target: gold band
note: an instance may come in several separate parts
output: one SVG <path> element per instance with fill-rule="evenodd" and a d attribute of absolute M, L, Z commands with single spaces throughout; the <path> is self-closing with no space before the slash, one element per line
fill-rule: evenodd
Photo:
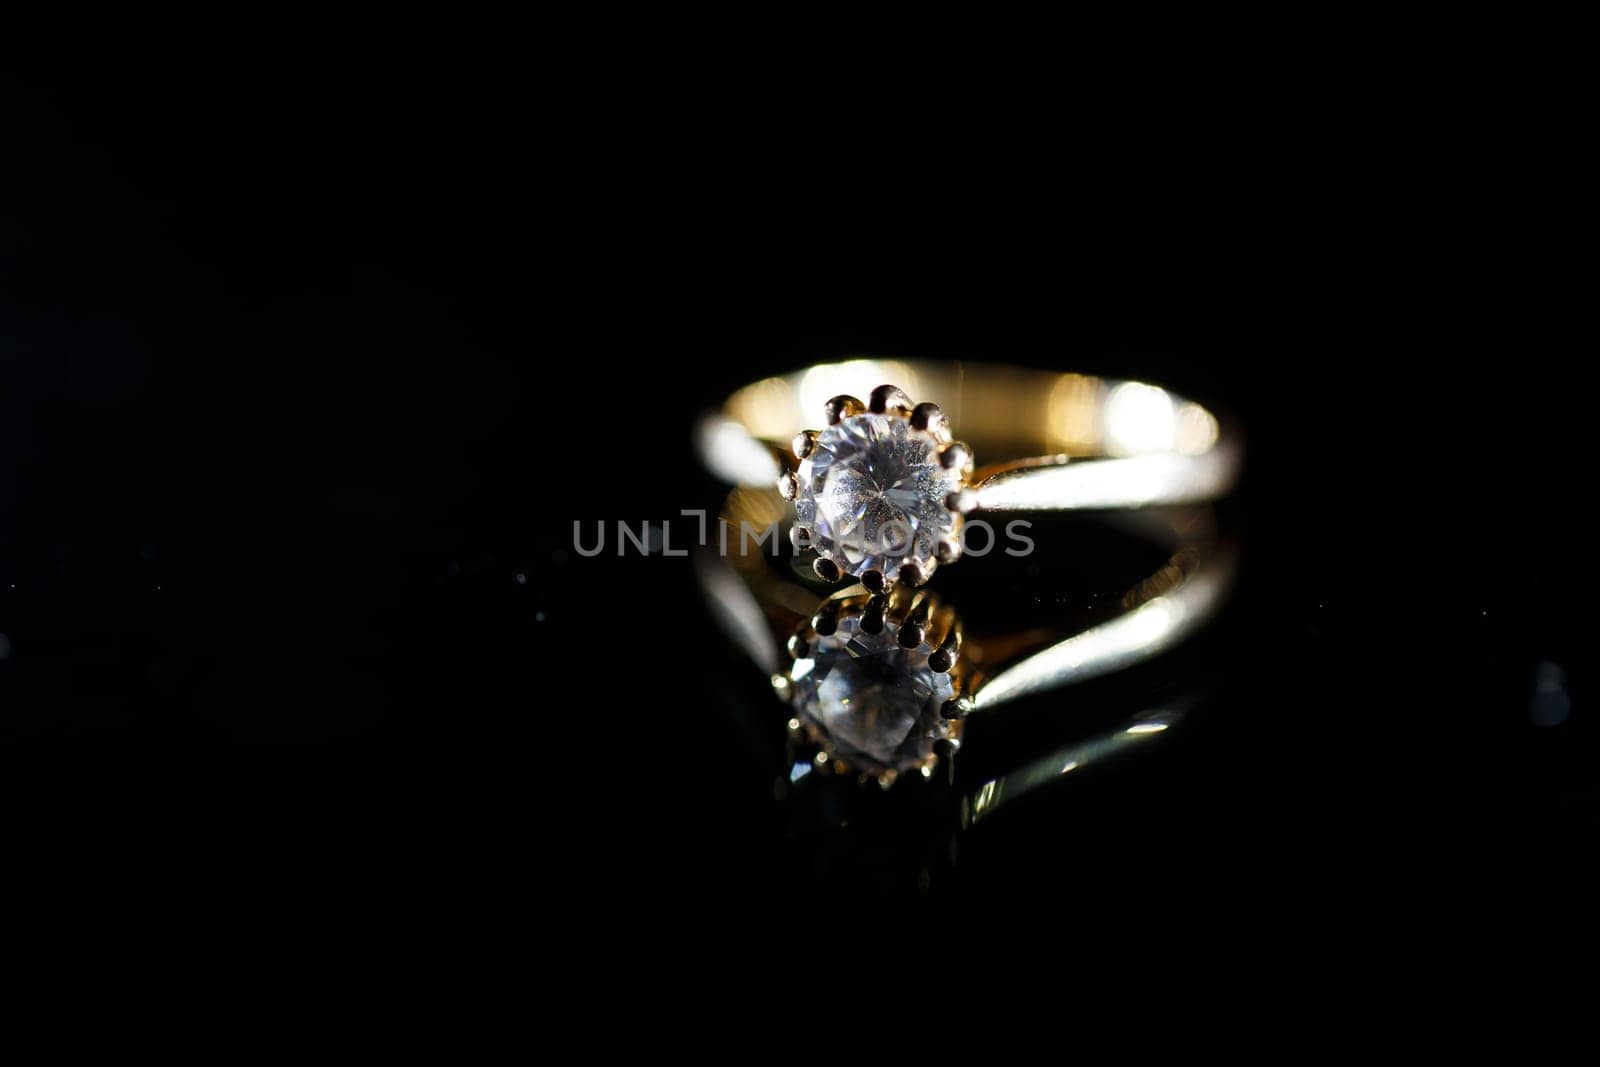
<path fill-rule="evenodd" d="M 784 376 L 765 379 L 742 388 L 698 427 L 697 444 L 703 463 L 723 480 L 738 485 L 769 487 L 792 462 L 785 448 L 796 433 L 815 423 L 831 396 L 865 396 L 883 382 L 894 382 L 911 395 L 936 401 L 981 462 L 970 479 L 977 509 L 1009 511 L 1138 507 L 1210 501 L 1228 492 L 1236 479 L 1243 450 L 1237 433 L 1202 406 L 1153 385 L 1002 365 L 864 359 L 818 365 Z"/>

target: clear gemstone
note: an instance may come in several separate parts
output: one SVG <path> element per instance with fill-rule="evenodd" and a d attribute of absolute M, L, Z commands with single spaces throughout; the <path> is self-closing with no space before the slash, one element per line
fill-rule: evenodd
<path fill-rule="evenodd" d="M 866 772 L 906 771 L 931 761 L 934 743 L 949 734 L 949 723 L 939 711 L 953 693 L 949 675 L 934 672 L 927 662 L 933 649 L 925 642 L 912 651 L 899 647 L 896 624 L 887 621 L 879 634 L 863 633 L 857 617 L 840 618 L 835 634 L 816 638 L 808 656 L 795 661 L 791 671 L 794 707 L 801 721 L 811 726 L 830 755 Z"/>
<path fill-rule="evenodd" d="M 809 531 L 812 546 L 847 572 L 859 576 L 874 568 L 894 579 L 902 562 L 912 559 L 927 561 L 935 558 L 938 542 L 954 530 L 955 516 L 947 507 L 944 499 L 960 486 L 960 471 L 945 469 L 939 461 L 938 440 L 930 433 L 912 428 L 906 419 L 888 415 L 866 414 L 849 417 L 819 433 L 813 454 L 798 467 L 797 522 Z"/>

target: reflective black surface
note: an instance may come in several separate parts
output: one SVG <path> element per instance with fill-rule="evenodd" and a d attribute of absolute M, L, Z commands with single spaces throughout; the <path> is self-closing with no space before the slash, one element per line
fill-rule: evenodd
<path fill-rule="evenodd" d="M 1023 148 L 934 159 L 845 135 L 802 141 L 630 112 L 621 137 L 585 122 L 534 137 L 541 119 L 484 97 L 290 100 L 265 93 L 221 100 L 148 92 L 39 96 L 8 108 L 0 195 L 0 808 L 15 847 L 84 871 L 142 870 L 152 885 L 207 884 L 209 905 L 256 895 L 373 915 L 432 901 L 475 925 L 518 914 L 534 888 L 629 927 L 641 899 L 663 908 L 746 902 L 791 917 L 795 899 L 976 901 L 1036 892 L 1086 912 L 1180 887 L 1247 915 L 1260 895 L 1388 902 L 1481 891 L 1490 879 L 1566 908 L 1600 812 L 1587 616 L 1590 585 L 1576 393 L 1543 289 L 1444 225 L 1416 230 L 1375 194 L 1346 201 L 1320 186 L 1247 187 L 1167 170 L 1066 191 L 1084 172 Z M 712 627 L 684 559 L 573 552 L 573 523 L 662 522 L 720 499 L 687 447 L 691 416 L 748 378 L 855 352 L 1019 361 L 1149 379 L 1233 408 L 1249 430 L 1248 474 L 1225 519 L 1244 548 L 1239 593 L 1212 633 L 1151 669 L 1045 702 L 1088 720 L 1199 687 L 1204 706 L 1168 741 L 1045 791 L 965 835 L 952 865 L 942 813 L 878 811 L 841 836 L 772 794 L 784 760 L 782 715 L 765 682 Z M 1038 712 L 997 749 L 1063 742 L 1057 719 Z M 1089 556 L 1059 562 L 1074 597 L 1102 594 Z M 873 808 L 917 807 L 910 794 L 872 792 Z M 1027 597 L 1024 575 L 979 596 Z M 976 560 L 947 575 L 977 583 Z"/>

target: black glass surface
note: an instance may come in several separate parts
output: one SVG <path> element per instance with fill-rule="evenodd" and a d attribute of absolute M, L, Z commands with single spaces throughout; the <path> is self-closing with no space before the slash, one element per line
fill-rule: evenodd
<path fill-rule="evenodd" d="M 682 126 L 654 113 L 551 131 L 539 114 L 480 97 L 304 100 L 263 93 L 222 100 L 151 92 L 42 94 L 7 107 L 0 190 L 0 804 L 15 848 L 95 871 L 137 869 L 162 886 L 201 878 L 215 901 L 249 894 L 375 913 L 443 900 L 469 924 L 521 914 L 536 890 L 627 927 L 650 909 L 746 903 L 792 919 L 794 901 L 879 898 L 936 905 L 1046 893 L 1066 912 L 1180 892 L 1246 913 L 1261 894 L 1397 901 L 1504 879 L 1564 907 L 1600 815 L 1587 617 L 1589 591 L 1581 405 L 1541 287 L 1453 226 L 1418 222 L 1376 193 L 1308 179 L 1240 184 L 1199 165 L 1120 174 L 1037 150 L 904 149 L 852 134 L 795 138 L 744 123 Z M 1134 676 L 1061 692 L 1027 711 L 1015 745 L 1045 744 L 1150 695 L 1201 691 L 1203 705 L 1170 741 L 1032 796 L 943 852 L 947 827 L 902 793 L 877 794 L 847 831 L 773 799 L 784 765 L 782 706 L 706 615 L 686 559 L 574 552 L 574 523 L 659 523 L 721 500 L 689 450 L 692 418 L 748 379 L 845 354 L 1012 361 L 1152 380 L 1235 411 L 1248 433 L 1247 474 L 1222 518 L 1243 549 L 1238 592 L 1209 633 Z M 1026 573 L 992 583 L 968 560 L 946 574 L 976 606 L 1031 595 Z M 1046 565 L 1067 598 L 1103 595 L 1090 546 Z"/>

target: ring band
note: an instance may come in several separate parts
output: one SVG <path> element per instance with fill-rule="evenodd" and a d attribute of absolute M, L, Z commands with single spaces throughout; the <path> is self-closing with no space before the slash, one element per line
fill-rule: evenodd
<path fill-rule="evenodd" d="M 876 592 L 899 580 L 915 586 L 961 555 L 960 527 L 968 513 L 1137 508 L 1206 502 L 1226 494 L 1237 478 L 1243 449 L 1237 433 L 1206 408 L 1151 384 L 999 365 L 863 359 L 820 365 L 745 386 L 698 426 L 697 451 L 709 471 L 735 486 L 773 486 L 796 504 L 798 538 L 817 552 L 815 571 L 825 581 L 854 576 Z"/>

